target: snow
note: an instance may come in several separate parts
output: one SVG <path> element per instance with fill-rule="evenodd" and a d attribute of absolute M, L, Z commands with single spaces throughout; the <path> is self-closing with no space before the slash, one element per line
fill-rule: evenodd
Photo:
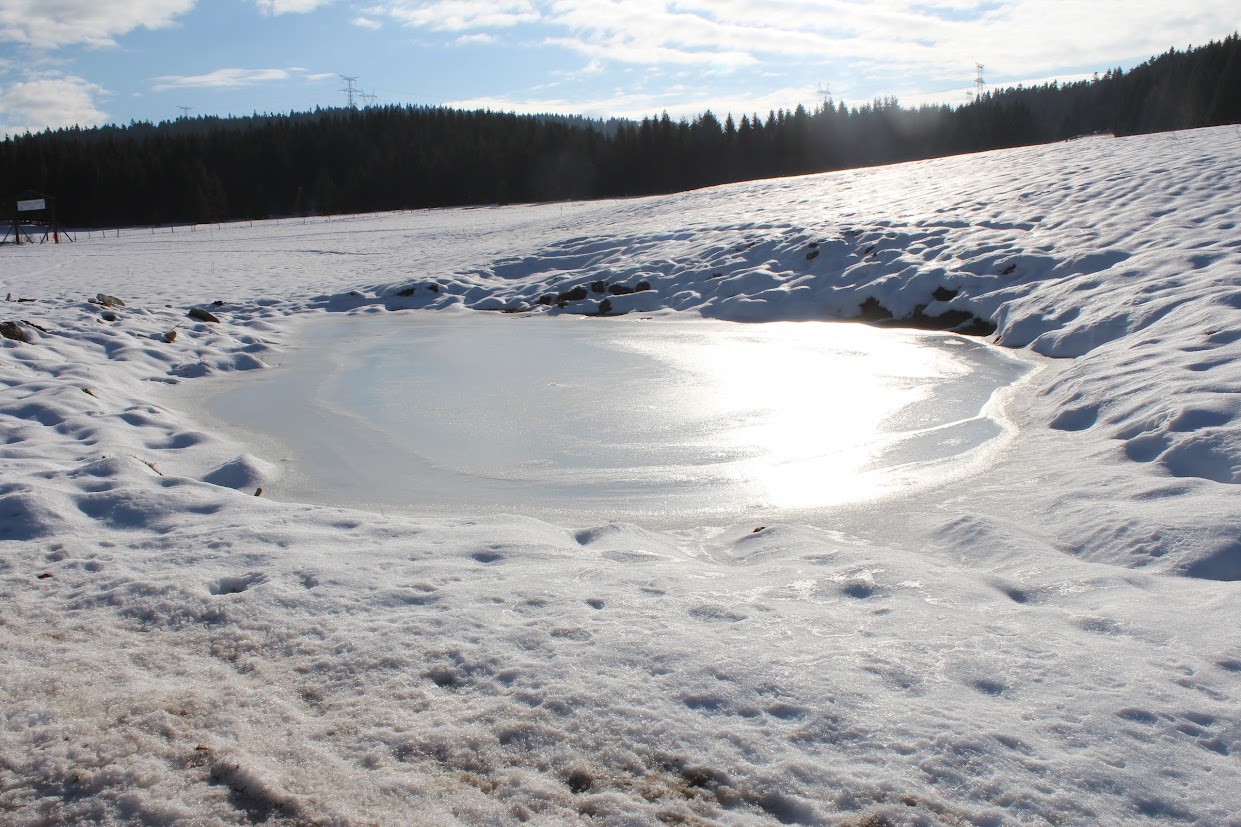
<path fill-rule="evenodd" d="M 17 321 L 30 342 L 0 338 L 0 817 L 5 823 L 388 824 L 574 823 L 1241 824 L 1241 603 L 1241 409 L 1240 131 L 1224 128 L 1123 139 L 1101 138 L 866 170 L 736 185 L 659 198 L 132 231 L 0 252 L 0 321 Z M 271 459 L 197 423 L 195 412 L 167 405 L 168 385 L 277 366 L 306 323 L 327 314 L 523 309 L 550 314 L 597 310 L 596 281 L 652 289 L 608 296 L 614 311 L 751 321 L 849 318 L 871 297 L 898 316 L 961 309 L 996 323 L 996 343 L 1046 358 L 1004 401 L 1016 433 L 975 479 L 840 508 L 819 522 L 712 525 L 663 532 L 631 523 L 554 524 L 521 515 L 387 516 L 253 496 L 276 473 Z M 538 301 L 583 285 L 589 296 L 562 309 Z M 126 306 L 105 309 L 87 300 L 103 291 Z M 186 318 L 191 306 L 207 307 L 221 323 Z"/>

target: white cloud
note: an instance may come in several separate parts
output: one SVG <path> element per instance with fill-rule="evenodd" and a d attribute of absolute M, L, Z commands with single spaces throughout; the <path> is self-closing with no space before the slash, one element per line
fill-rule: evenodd
<path fill-rule="evenodd" d="M 459 45 L 467 45 L 492 44 L 496 42 L 496 37 L 490 34 L 481 32 L 477 33 L 463 35 L 457 38 L 454 42 Z"/>
<path fill-rule="evenodd" d="M 70 75 L 48 76 L 7 84 L 0 96 L 0 133 L 14 135 L 76 125 L 91 126 L 103 123 L 108 116 L 98 107 L 97 99 L 108 94 L 105 89 L 82 78 Z"/>
<path fill-rule="evenodd" d="M 165 91 L 175 89 L 218 89 L 237 88 L 266 83 L 289 81 L 318 82 L 327 79 L 336 79 L 338 75 L 332 72 L 321 72 L 313 73 L 301 67 L 248 69 L 250 68 L 228 67 L 202 74 L 185 76 L 175 75 L 162 76 L 155 78 L 152 87 L 152 91 Z"/>
<path fill-rule="evenodd" d="M 368 13 L 384 15 L 405 26 L 424 28 L 437 31 L 465 31 L 481 29 L 505 29 L 518 24 L 539 22 L 543 17 L 533 0 L 394 0 L 370 8 Z"/>
<path fill-rule="evenodd" d="M 79 43 L 94 46 L 114 45 L 116 37 L 138 28 L 155 29 L 171 25 L 177 17 L 193 8 L 196 0 L 0 0 L 0 40 L 20 42 L 39 48 L 53 48 Z"/>
<path fill-rule="evenodd" d="M 334 1 L 332 0 L 256 0 L 256 5 L 261 13 L 270 16 L 276 16 L 288 13 L 307 13 Z"/>
<path fill-rule="evenodd" d="M 759 63 L 755 56 L 744 50 L 728 50 L 690 49 L 656 43 L 641 42 L 621 37 L 612 37 L 607 39 L 573 38 L 547 38 L 544 42 L 549 45 L 570 49 L 590 58 L 595 62 L 606 60 L 623 63 L 655 64 L 672 65 L 684 64 L 737 67 Z"/>
<path fill-rule="evenodd" d="M 1171 45 L 1199 44 L 1241 28 L 1241 12 L 1235 0 L 1202 0 L 1174 5 L 1162 0 L 1093 0 L 1089 4 L 1062 0 L 391 0 L 370 7 L 366 13 L 430 31 L 468 32 L 503 37 L 502 31 L 519 23 L 538 23 L 543 44 L 569 49 L 592 60 L 613 65 L 699 67 L 712 71 L 779 71 L 789 78 L 798 73 L 857 90 L 860 98 L 905 88 L 931 90 L 958 82 L 967 87 L 976 61 L 986 64 L 988 72 L 1002 79 L 1051 75 L 1064 68 L 1113 64 L 1119 60 L 1162 53 Z"/>
<path fill-rule="evenodd" d="M 287 69 L 271 68 L 265 69 L 221 68 L 205 74 L 186 76 L 163 76 L 155 78 L 153 91 L 163 91 L 171 89 L 194 88 L 234 88 L 275 81 L 284 81 L 294 77 L 294 73 Z"/>
<path fill-rule="evenodd" d="M 973 80 L 975 63 L 984 63 L 991 86 L 1077 80 L 1083 67 L 1107 68 L 1122 62 L 1221 37 L 1241 27 L 1241 11 L 1234 0 L 1200 0 L 1173 8 L 1161 0 L 1096 0 L 1089 4 L 1049 0 L 642 0 L 540 0 L 542 43 L 582 54 L 614 76 L 623 65 L 648 69 L 662 82 L 630 82 L 610 95 L 595 90 L 577 98 L 570 73 L 553 97 L 533 93 L 473 98 L 459 104 L 525 112 L 555 111 L 638 117 L 666 110 L 687 116 L 705 110 L 737 113 L 818 103 L 817 84 L 830 84 L 837 99 L 860 105 L 877 95 L 895 95 L 906 105 L 940 102 L 964 103 Z M 426 29 L 443 25 L 431 15 L 442 3 L 418 3 Z M 769 77 L 772 91 L 755 93 L 728 91 L 749 88 Z"/>
<path fill-rule="evenodd" d="M 377 30 L 382 28 L 382 22 L 370 17 L 360 15 L 353 18 L 351 24 L 355 26 L 372 30 Z"/>

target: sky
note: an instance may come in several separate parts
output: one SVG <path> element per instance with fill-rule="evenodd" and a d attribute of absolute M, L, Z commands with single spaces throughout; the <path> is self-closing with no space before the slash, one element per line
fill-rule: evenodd
<path fill-rule="evenodd" d="M 0 0 L 0 133 L 194 116 L 283 112 L 347 105 L 351 86 L 355 105 L 412 104 L 637 118 L 663 113 L 689 118 L 704 111 L 739 114 L 814 105 L 828 97 L 854 105 L 891 95 L 907 106 L 931 102 L 965 103 L 981 64 L 988 85 L 1078 80 L 1114 67 L 1129 68 L 1159 53 L 1218 40 L 1241 28 L 1241 5 L 1234 0 L 1096 0 L 1087 3 L 1056 0 L 579 0 L 69 0 Z"/>

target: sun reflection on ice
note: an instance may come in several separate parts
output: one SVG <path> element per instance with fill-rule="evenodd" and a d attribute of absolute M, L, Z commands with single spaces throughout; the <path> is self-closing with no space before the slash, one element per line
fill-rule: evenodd
<path fill-rule="evenodd" d="M 940 347 L 915 348 L 881 330 L 857 325 L 822 323 L 771 323 L 722 334 L 717 328 L 708 336 L 689 336 L 672 344 L 663 339 L 647 353 L 672 364 L 688 379 L 678 393 L 678 405 L 694 408 L 690 419 L 714 423 L 708 434 L 727 455 L 743 457 L 731 463 L 731 473 L 760 491 L 766 505 L 781 508 L 811 508 L 873 498 L 903 485 L 901 476 L 892 466 L 874 470 L 880 457 L 905 436 L 886 431 L 883 425 L 927 400 L 928 379 L 942 380 L 966 373 L 966 369 Z M 841 358 L 852 350 L 866 353 L 866 359 Z"/>

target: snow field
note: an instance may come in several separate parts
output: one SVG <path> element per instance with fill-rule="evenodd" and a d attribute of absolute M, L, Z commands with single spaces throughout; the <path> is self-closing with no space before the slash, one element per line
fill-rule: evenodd
<path fill-rule="evenodd" d="M 0 817 L 5 823 L 536 824 L 1240 824 L 1241 665 L 1240 423 L 1241 191 L 1234 183 L 1241 137 L 1233 127 L 1119 140 L 1100 139 L 626 201 L 418 213 L 315 224 L 271 224 L 0 251 L 0 321 L 18 320 L 31 342 L 0 339 Z M 744 321 L 851 318 L 870 297 L 898 316 L 958 309 L 995 322 L 997 343 L 1049 357 L 1004 403 L 1019 431 L 991 469 L 967 484 L 839 510 L 826 524 L 724 525 L 657 533 L 629 524 L 558 526 L 519 516 L 408 519 L 255 498 L 274 465 L 195 425 L 194 414 L 152 402 L 166 383 L 275 365 L 300 321 L 327 312 L 515 310 L 592 313 L 606 296 L 614 312 L 681 313 Z M 219 325 L 186 319 L 185 308 L 218 300 Z M 539 300 L 581 286 L 588 296 L 560 307 Z M 102 290 L 128 303 L 106 310 L 85 300 Z M 596 293 L 594 282 L 636 286 L 636 293 Z"/>

